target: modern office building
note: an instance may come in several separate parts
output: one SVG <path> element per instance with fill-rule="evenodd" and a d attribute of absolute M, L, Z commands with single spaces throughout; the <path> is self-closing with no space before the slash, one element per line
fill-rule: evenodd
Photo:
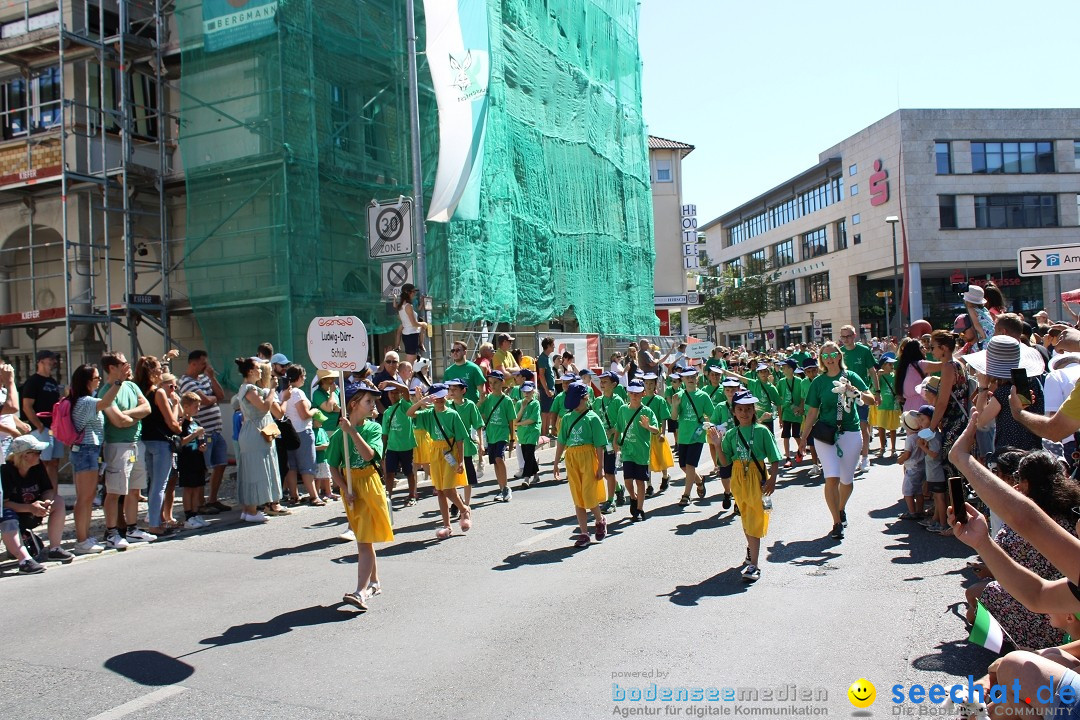
<path fill-rule="evenodd" d="M 648 141 L 656 252 L 654 275 L 655 310 L 660 322 L 660 335 L 684 335 L 689 333 L 689 294 L 697 289 L 696 275 L 689 273 L 684 258 L 684 232 L 690 232 L 696 240 L 696 208 L 684 201 L 682 190 L 682 162 L 694 149 L 694 145 L 650 135 Z M 694 227 L 684 228 L 684 216 L 688 221 Z"/>
<path fill-rule="evenodd" d="M 998 284 L 1012 309 L 1030 316 L 1045 306 L 1054 317 L 1062 314 L 1059 292 L 1077 287 L 1080 277 L 1073 275 L 1019 276 L 1016 255 L 1019 248 L 1078 242 L 1078 192 L 1080 188 L 1080 109 L 974 110 L 899 110 L 822 152 L 817 164 L 702 226 L 711 259 L 743 274 L 765 267 L 780 273 L 774 289 L 778 309 L 764 317 L 764 326 L 780 345 L 812 338 L 816 324 L 821 337 L 837 336 L 840 325 L 852 324 L 873 335 L 896 334 L 901 310 L 904 323 L 924 317 L 935 327 L 948 327 L 960 309 L 959 283 Z M 730 344 L 745 343 L 751 329 L 743 319 L 718 322 L 719 339 Z M 885 309 L 895 283 L 905 303 Z"/>

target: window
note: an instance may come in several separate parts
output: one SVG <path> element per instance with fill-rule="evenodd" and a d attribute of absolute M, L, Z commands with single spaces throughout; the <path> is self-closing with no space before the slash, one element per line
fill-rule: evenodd
<path fill-rule="evenodd" d="M 773 294 L 773 301 L 776 307 L 782 308 L 791 307 L 796 305 L 796 283 L 794 279 L 789 281 L 781 282 L 770 286 L 770 290 Z"/>
<path fill-rule="evenodd" d="M 859 188 L 858 184 L 851 184 L 849 195 L 853 197 L 859 195 Z"/>
<path fill-rule="evenodd" d="M 841 219 L 836 223 L 835 234 L 835 249 L 838 250 L 846 249 L 848 246 L 846 227 L 846 219 Z"/>
<path fill-rule="evenodd" d="M 952 174 L 951 149 L 951 144 L 948 142 L 935 142 L 936 168 L 936 174 Z"/>
<path fill-rule="evenodd" d="M 152 77 L 136 73 L 128 76 L 127 100 L 131 106 L 132 134 L 149 139 L 156 139 L 158 126 L 156 115 L 158 110 L 156 83 Z M 104 86 L 105 94 L 104 103 L 101 99 L 100 65 L 95 64 L 87 64 L 90 92 L 88 105 L 95 110 L 113 111 L 100 113 L 94 112 L 89 113 L 92 124 L 102 123 L 106 132 L 119 132 L 119 126 L 114 113 L 120 111 L 120 74 L 118 70 L 108 69 Z"/>
<path fill-rule="evenodd" d="M 971 142 L 972 173 L 980 174 L 1020 174 L 1051 173 L 1055 172 L 1053 145 L 1052 141 L 1030 141 L 1026 142 Z"/>
<path fill-rule="evenodd" d="M 774 268 L 779 268 L 794 263 L 794 257 L 793 240 L 789 239 L 773 246 L 773 264 Z"/>
<path fill-rule="evenodd" d="M 1057 195 L 1002 195 L 975 196 L 975 216 L 977 228 L 1037 228 L 1058 226 Z"/>
<path fill-rule="evenodd" d="M 823 272 L 808 277 L 804 279 L 805 287 L 805 297 L 807 303 L 812 303 L 826 301 L 830 299 L 829 286 L 829 272 Z"/>
<path fill-rule="evenodd" d="M 765 211 L 728 228 L 728 246 L 736 245 L 767 231 L 778 227 L 831 205 L 843 199 L 843 177 L 836 177 L 785 201 L 770 207 Z"/>
<path fill-rule="evenodd" d="M 659 183 L 668 183 L 672 182 L 672 165 L 670 160 L 664 159 L 658 159 L 655 161 L 656 173 L 655 181 Z"/>
<path fill-rule="evenodd" d="M 939 195 L 939 227 L 942 229 L 957 229 L 957 224 L 955 195 Z"/>
<path fill-rule="evenodd" d="M 1080 170 L 1080 141 L 1074 141 L 1074 161 L 1076 164 L 1076 169 Z"/>
<path fill-rule="evenodd" d="M 333 147 L 345 151 L 350 149 L 349 125 L 350 117 L 346 89 L 337 85 L 330 85 L 330 110 L 332 141 Z"/>
<path fill-rule="evenodd" d="M 757 275 L 765 272 L 768 262 L 767 249 L 763 248 L 753 252 L 748 255 L 747 270 L 750 275 Z"/>
<path fill-rule="evenodd" d="M 853 244 L 856 245 L 860 245 L 861 243 L 861 234 L 854 234 L 853 237 Z"/>
<path fill-rule="evenodd" d="M 724 263 L 724 268 L 725 274 L 734 277 L 742 277 L 742 263 L 740 258 L 737 258 Z"/>
<path fill-rule="evenodd" d="M 60 80 L 59 67 L 53 67 L 42 70 L 39 74 L 28 81 L 23 78 L 17 78 L 2 85 L 2 110 L 0 114 L 2 120 L 3 138 L 6 139 L 45 131 L 60 125 L 62 116 L 62 104 L 60 94 Z"/>
<path fill-rule="evenodd" d="M 853 164 L 849 166 L 849 175 L 853 176 L 857 174 L 857 164 Z"/>
<path fill-rule="evenodd" d="M 801 259 L 805 260 L 825 254 L 828 252 L 826 229 L 822 227 L 802 235 L 802 250 Z"/>

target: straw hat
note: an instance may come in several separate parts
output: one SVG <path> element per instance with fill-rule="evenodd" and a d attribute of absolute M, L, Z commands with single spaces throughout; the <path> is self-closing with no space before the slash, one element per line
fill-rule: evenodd
<path fill-rule="evenodd" d="M 993 336 L 989 341 L 985 350 L 965 355 L 960 358 L 975 370 L 990 377 L 1001 379 L 1010 379 L 1012 369 L 1023 368 L 1029 377 L 1034 377 L 1042 374 L 1045 370 L 1045 364 L 1040 354 L 1029 346 L 1024 345 L 1014 338 L 1006 336 Z"/>

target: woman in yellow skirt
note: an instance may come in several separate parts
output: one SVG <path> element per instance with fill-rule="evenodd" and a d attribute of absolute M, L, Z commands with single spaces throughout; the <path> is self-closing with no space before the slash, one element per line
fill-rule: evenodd
<path fill-rule="evenodd" d="M 564 399 L 565 407 L 570 411 L 563 418 L 559 433 L 554 461 L 553 474 L 555 480 L 559 481 L 559 462 L 565 453 L 567 478 L 575 508 L 579 532 L 575 547 L 586 547 L 590 542 L 587 511 L 591 509 L 594 519 L 596 541 L 602 541 L 607 533 L 606 521 L 599 505 L 608 497 L 603 471 L 603 455 L 607 442 L 607 435 L 601 420 L 589 407 L 589 391 L 585 383 L 572 383 L 565 392 Z"/>
<path fill-rule="evenodd" d="M 731 473 L 731 490 L 740 512 L 743 529 L 747 544 L 746 561 L 741 573 L 744 582 L 754 582 L 760 578 L 759 557 L 761 540 L 767 533 L 771 508 L 771 496 L 774 490 L 781 456 L 774 434 L 766 427 L 756 422 L 756 398 L 747 391 L 736 393 L 734 410 L 736 425 L 725 433 L 719 452 L 724 474 Z"/>
<path fill-rule="evenodd" d="M 461 418 L 456 411 L 447 405 L 448 385 L 441 383 L 431 385 L 426 396 L 422 396 L 419 389 L 414 391 L 414 403 L 407 411 L 417 428 L 422 428 L 430 437 L 430 475 L 433 486 L 438 495 L 442 524 L 436 532 L 437 539 L 446 539 L 452 535 L 449 507 L 451 503 L 458 509 L 461 532 L 467 532 L 472 526 L 470 509 L 459 496 L 457 488 L 467 486 L 464 461 L 464 444 L 469 434 Z"/>
<path fill-rule="evenodd" d="M 662 472 L 660 492 L 667 491 L 670 482 L 669 469 L 674 466 L 674 460 L 670 444 L 663 431 L 666 422 L 671 416 L 669 401 L 656 393 L 657 377 L 655 373 L 646 373 L 642 375 L 645 387 L 645 391 L 642 400 L 642 405 L 650 409 L 653 413 L 662 431 L 652 437 L 650 449 L 650 460 L 649 465 L 650 477 L 646 490 L 646 496 L 651 497 L 654 493 L 651 477 L 651 472 Z"/>
<path fill-rule="evenodd" d="M 343 489 L 342 496 L 350 528 L 355 536 L 358 548 L 357 591 L 345 595 L 342 600 L 366 612 L 369 598 L 381 593 L 374 543 L 389 542 L 394 538 L 383 484 L 378 466 L 383 453 L 382 428 L 373 418 L 377 411 L 377 400 L 381 394 L 377 388 L 366 382 L 348 384 L 345 388 L 346 412 L 340 420 L 340 427 L 331 438 L 325 457 L 336 485 Z M 346 465 L 346 440 L 348 444 L 348 478 L 342 470 Z"/>

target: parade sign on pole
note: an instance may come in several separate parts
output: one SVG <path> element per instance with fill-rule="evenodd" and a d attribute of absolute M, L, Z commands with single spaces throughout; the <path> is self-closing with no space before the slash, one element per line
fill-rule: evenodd
<path fill-rule="evenodd" d="M 331 317 L 316 317 L 309 324 L 307 335 L 308 354 L 316 369 L 349 372 L 357 371 L 367 365 L 369 343 L 366 329 L 362 321 L 354 316 L 333 316 Z"/>
<path fill-rule="evenodd" d="M 713 342 L 701 341 L 699 342 L 689 343 L 685 351 L 686 358 L 703 360 L 709 358 L 715 346 Z"/>

